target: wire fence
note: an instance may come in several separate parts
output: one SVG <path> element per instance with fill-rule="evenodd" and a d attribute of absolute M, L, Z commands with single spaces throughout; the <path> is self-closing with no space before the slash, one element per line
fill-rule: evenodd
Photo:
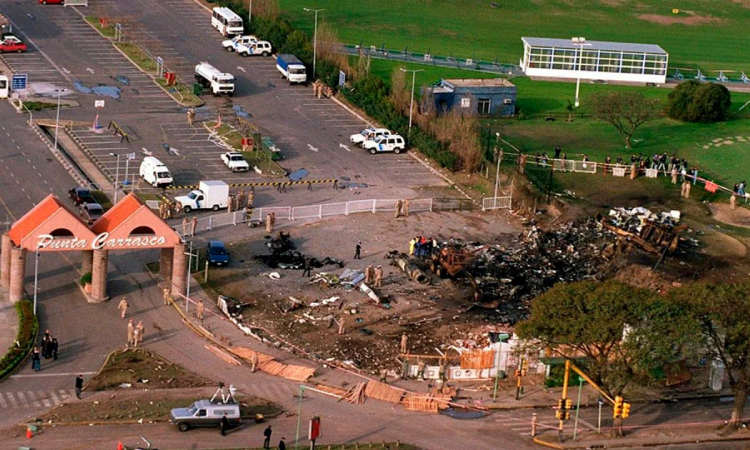
<path fill-rule="evenodd" d="M 474 209 L 474 203 L 465 199 L 426 198 L 405 200 L 397 199 L 373 199 L 313 205 L 290 207 L 290 206 L 257 208 L 249 210 L 241 210 L 212 215 L 207 217 L 190 219 L 182 225 L 174 226 L 174 230 L 182 237 L 201 233 L 225 226 L 247 224 L 252 227 L 262 224 L 270 214 L 274 213 L 276 220 L 294 221 L 298 220 L 321 219 L 325 217 L 347 215 L 358 213 L 394 213 L 400 208 L 403 215 L 426 212 L 439 211 L 457 211 Z M 512 203 L 510 196 L 484 199 L 482 210 L 509 209 Z M 158 203 L 153 201 L 148 204 L 153 209 L 158 209 Z"/>

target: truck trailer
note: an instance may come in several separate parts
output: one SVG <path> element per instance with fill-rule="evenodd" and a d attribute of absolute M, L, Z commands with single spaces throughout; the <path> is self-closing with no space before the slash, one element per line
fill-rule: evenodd
<path fill-rule="evenodd" d="M 305 66 L 296 56 L 288 54 L 279 54 L 277 57 L 277 62 L 276 67 L 282 73 L 282 78 L 286 78 L 290 84 L 295 83 L 306 83 L 307 79 Z"/>

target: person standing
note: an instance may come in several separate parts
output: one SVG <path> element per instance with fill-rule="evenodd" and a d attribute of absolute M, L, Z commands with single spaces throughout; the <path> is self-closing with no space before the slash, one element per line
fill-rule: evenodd
<path fill-rule="evenodd" d="M 226 413 L 224 413 L 221 419 L 220 426 L 220 431 L 222 436 L 226 436 L 226 432 L 229 428 L 229 421 Z"/>
<path fill-rule="evenodd" d="M 142 344 L 145 332 L 145 327 L 142 320 L 139 320 L 138 324 L 136 326 L 137 333 L 134 335 L 137 336 L 136 341 L 136 346 L 137 348 L 138 344 Z"/>
<path fill-rule="evenodd" d="M 41 356 L 40 352 L 39 347 L 35 347 L 34 350 L 31 355 L 32 365 L 33 370 L 37 372 L 41 370 Z"/>
<path fill-rule="evenodd" d="M 182 237 L 187 236 L 188 229 L 189 225 L 189 220 L 187 216 L 183 218 L 182 225 Z"/>
<path fill-rule="evenodd" d="M 362 245 L 361 241 L 358 241 L 355 247 L 355 252 L 354 259 L 361 259 L 361 251 Z"/>
<path fill-rule="evenodd" d="M 405 217 L 409 217 L 409 211 L 410 201 L 409 199 L 405 199 L 403 205 L 403 213 Z"/>
<path fill-rule="evenodd" d="M 375 270 L 375 281 L 374 283 L 375 287 L 381 287 L 382 280 L 383 274 L 383 270 L 382 265 L 378 265 L 376 269 Z"/>
<path fill-rule="evenodd" d="M 412 256 L 414 255 L 415 247 L 417 240 L 416 238 L 412 238 L 409 242 L 409 255 Z"/>
<path fill-rule="evenodd" d="M 395 218 L 399 218 L 401 214 L 403 206 L 403 202 L 400 198 L 399 200 L 397 200 L 395 208 Z"/>
<path fill-rule="evenodd" d="M 562 151 L 560 146 L 559 145 L 555 147 L 554 152 L 554 159 L 559 159 L 560 157 L 561 151 Z"/>
<path fill-rule="evenodd" d="M 127 326 L 127 342 L 126 349 L 135 344 L 134 339 L 134 330 L 135 328 L 133 319 L 130 319 Z"/>
<path fill-rule="evenodd" d="M 369 285 L 373 281 L 374 275 L 374 269 L 372 265 L 370 265 L 366 267 L 365 272 L 365 284 Z"/>
<path fill-rule="evenodd" d="M 730 197 L 730 210 L 735 210 L 736 208 L 736 196 L 733 192 Z"/>
<path fill-rule="evenodd" d="M 281 450 L 286 450 L 285 438 L 283 437 L 282 437 L 278 445 L 278 449 Z"/>
<path fill-rule="evenodd" d="M 170 289 L 165 287 L 163 290 L 163 296 L 164 306 L 169 306 L 171 300 L 170 295 Z"/>
<path fill-rule="evenodd" d="M 51 352 L 53 360 L 57 360 L 58 358 L 58 352 L 59 344 L 57 339 L 56 338 L 52 338 L 51 345 Z"/>
<path fill-rule="evenodd" d="M 140 331 L 138 327 L 135 327 L 133 331 L 133 348 L 137 348 L 140 338 Z"/>
<path fill-rule="evenodd" d="M 270 449 L 270 441 L 272 434 L 272 427 L 270 424 L 264 431 L 263 433 L 264 437 L 263 449 Z"/>
<path fill-rule="evenodd" d="M 205 305 L 202 299 L 199 299 L 199 300 L 196 307 L 196 311 L 197 317 L 200 322 L 203 322 L 204 316 Z"/>
<path fill-rule="evenodd" d="M 49 358 L 50 348 L 51 341 L 49 331 L 46 332 L 40 344 L 41 350 L 41 355 L 44 359 Z"/>
<path fill-rule="evenodd" d="M 345 317 L 343 316 L 341 316 L 338 321 L 338 333 L 339 335 L 343 335 L 344 334 L 345 324 Z"/>
<path fill-rule="evenodd" d="M 193 126 L 195 120 L 196 112 L 195 108 L 189 108 L 187 111 L 187 121 L 190 126 Z"/>
<path fill-rule="evenodd" d="M 246 204 L 247 208 L 251 209 L 252 207 L 253 209 L 254 201 L 254 190 L 253 192 L 252 190 L 248 192 Z"/>
<path fill-rule="evenodd" d="M 403 333 L 401 337 L 400 348 L 400 352 L 403 354 L 407 354 L 407 349 L 408 337 L 406 333 Z"/>
<path fill-rule="evenodd" d="M 251 372 L 254 373 L 257 371 L 259 363 L 259 355 L 257 351 L 253 351 L 251 358 Z"/>
<path fill-rule="evenodd" d="M 83 383 L 84 381 L 83 377 L 80 373 L 76 378 L 75 383 L 75 393 L 77 398 L 81 400 L 81 395 L 83 387 Z"/>
<path fill-rule="evenodd" d="M 306 276 L 311 276 L 311 260 L 309 256 L 304 257 L 303 273 L 303 277 Z"/>
<path fill-rule="evenodd" d="M 190 234 L 190 236 L 194 236 L 196 232 L 197 226 L 197 216 L 193 216 L 191 223 Z"/>
<path fill-rule="evenodd" d="M 125 297 L 123 297 L 119 303 L 118 306 L 119 311 L 120 309 L 121 315 L 121 319 L 124 319 L 126 315 L 127 310 L 129 306 L 129 305 Z"/>
<path fill-rule="evenodd" d="M 272 215 L 271 214 L 266 215 L 266 233 L 269 234 L 273 232 Z"/>

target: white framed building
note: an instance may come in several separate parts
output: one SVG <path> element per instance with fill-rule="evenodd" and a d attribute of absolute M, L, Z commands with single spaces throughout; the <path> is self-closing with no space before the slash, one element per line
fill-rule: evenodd
<path fill-rule="evenodd" d="M 668 53 L 658 45 L 593 41 L 577 44 L 569 39 L 522 37 L 525 52 L 519 65 L 528 77 L 595 80 L 662 84 L 666 82 L 668 59 Z"/>

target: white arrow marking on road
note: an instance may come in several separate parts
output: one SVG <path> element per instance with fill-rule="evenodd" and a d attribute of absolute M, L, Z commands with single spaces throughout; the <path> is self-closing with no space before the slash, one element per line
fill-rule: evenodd
<path fill-rule="evenodd" d="M 344 149 L 349 152 L 350 152 L 350 151 L 349 147 L 343 144 L 340 144 L 339 147 Z"/>
<path fill-rule="evenodd" d="M 89 68 L 87 68 L 86 71 L 92 74 L 96 73 L 95 72 L 93 69 Z"/>
<path fill-rule="evenodd" d="M 246 69 L 242 68 L 244 67 L 238 66 L 237 65 L 237 69 L 243 71 L 241 72 L 246 72 Z"/>
<path fill-rule="evenodd" d="M 149 151 L 145 148 L 142 148 L 142 152 L 146 155 L 148 156 L 152 156 L 153 154 L 153 153 Z"/>
<path fill-rule="evenodd" d="M 313 147 L 311 144 L 308 144 L 309 149 L 315 152 L 318 152 L 318 148 Z"/>
<path fill-rule="evenodd" d="M 67 69 L 63 67 L 62 70 L 65 74 L 70 74 L 71 72 Z"/>

